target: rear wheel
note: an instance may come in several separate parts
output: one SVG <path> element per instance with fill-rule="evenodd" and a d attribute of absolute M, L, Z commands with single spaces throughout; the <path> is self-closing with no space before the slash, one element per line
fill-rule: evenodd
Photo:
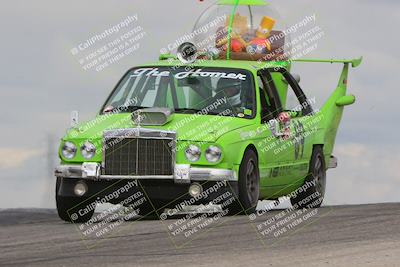
<path fill-rule="evenodd" d="M 314 148 L 312 156 L 310 161 L 309 174 L 305 180 L 303 187 L 307 189 L 298 193 L 295 197 L 291 198 L 291 203 L 294 207 L 299 208 L 317 208 L 321 206 L 325 194 L 326 182 L 326 167 L 323 152 L 322 146 L 318 146 Z"/>
<path fill-rule="evenodd" d="M 238 202 L 237 201 L 229 207 L 229 214 L 234 215 L 240 213 L 246 212 L 250 213 L 254 212 L 258 203 L 259 197 L 259 176 L 258 159 L 256 154 L 252 149 L 248 149 L 245 154 L 242 160 L 239 170 L 239 180 L 238 185 L 239 189 Z"/>
<path fill-rule="evenodd" d="M 88 202 L 85 198 L 77 197 L 73 197 L 59 196 L 58 193 L 62 178 L 58 177 L 56 184 L 56 202 L 57 210 L 59 217 L 63 220 L 67 222 L 79 223 L 83 223 L 89 221 L 92 217 L 94 213 L 95 208 L 94 204 Z"/>

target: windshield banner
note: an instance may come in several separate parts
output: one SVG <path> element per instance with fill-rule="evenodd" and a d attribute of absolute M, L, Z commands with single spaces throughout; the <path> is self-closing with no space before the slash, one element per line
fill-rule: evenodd
<path fill-rule="evenodd" d="M 195 69 L 197 70 L 192 69 L 192 70 L 174 73 L 174 77 L 177 79 L 184 79 L 188 77 L 207 77 L 222 78 L 238 80 L 246 81 L 246 75 L 241 73 L 229 72 L 230 73 L 218 71 L 204 71 L 201 69 Z M 161 71 L 157 68 L 141 68 L 135 70 L 131 76 L 132 77 L 136 77 L 144 75 L 147 77 L 153 76 L 158 77 L 167 77 L 170 75 L 170 71 L 166 70 Z"/>

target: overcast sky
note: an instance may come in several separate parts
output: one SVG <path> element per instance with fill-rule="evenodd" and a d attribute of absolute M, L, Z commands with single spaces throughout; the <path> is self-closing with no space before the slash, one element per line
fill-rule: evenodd
<path fill-rule="evenodd" d="M 127 69 L 135 65 L 157 60 L 160 49 L 192 30 L 195 20 L 213 1 L 179 0 L 159 1 L 123 0 L 119 1 L 103 0 L 72 1 L 42 0 L 35 1 L 3 0 L 0 11 L 0 97 L 2 105 L 0 140 L 0 208 L 29 207 L 54 207 L 54 178 L 50 169 L 56 162 L 57 139 L 61 138 L 69 124 L 69 115 L 72 110 L 79 110 L 81 120 L 87 120 L 94 116 L 110 91 Z M 325 204 L 344 204 L 400 201 L 400 175 L 397 168 L 400 162 L 400 147 L 397 137 L 399 130 L 398 107 L 400 75 L 397 74 L 399 65 L 398 30 L 400 23 L 400 2 L 395 0 L 311 1 L 270 0 L 289 26 L 308 16 L 316 14 L 316 24 L 324 30 L 324 37 L 318 41 L 318 48 L 307 57 L 339 58 L 364 56 L 364 62 L 359 68 L 350 70 L 349 91 L 357 96 L 357 104 L 346 108 L 338 134 L 334 153 L 339 159 L 339 168 L 329 171 Z M 71 49 L 98 33 L 102 32 L 126 18 L 135 15 L 139 18 L 131 25 L 140 26 L 146 34 L 139 42 L 141 47 L 102 71 L 84 70 L 79 63 L 79 56 L 71 55 Z M 316 96 L 321 103 L 336 85 L 341 66 L 298 63 L 292 70 L 302 76 L 301 85 L 308 96 Z"/>

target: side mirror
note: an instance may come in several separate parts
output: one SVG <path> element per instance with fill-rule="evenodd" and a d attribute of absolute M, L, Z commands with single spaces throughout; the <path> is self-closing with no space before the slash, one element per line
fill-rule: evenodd
<path fill-rule="evenodd" d="M 72 111 L 70 114 L 70 123 L 71 127 L 74 127 L 78 125 L 79 121 L 79 115 L 78 111 Z"/>
<path fill-rule="evenodd" d="M 271 132 L 274 137 L 279 137 L 285 140 L 289 139 L 290 135 L 290 116 L 287 112 L 284 112 L 280 113 L 277 119 L 273 119 L 268 122 L 268 125 Z"/>
<path fill-rule="evenodd" d="M 355 103 L 355 96 L 353 95 L 346 95 L 341 97 L 336 101 L 336 105 L 340 107 L 344 106 L 351 105 L 354 103 Z"/>
<path fill-rule="evenodd" d="M 269 121 L 268 120 L 268 125 L 271 132 L 274 137 L 278 137 L 281 136 L 280 129 L 280 125 L 278 120 L 277 119 L 273 119 Z"/>

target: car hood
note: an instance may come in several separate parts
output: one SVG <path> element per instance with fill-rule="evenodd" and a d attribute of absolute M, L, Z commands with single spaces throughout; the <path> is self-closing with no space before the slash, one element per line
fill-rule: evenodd
<path fill-rule="evenodd" d="M 227 133 L 249 125 L 254 124 L 253 120 L 227 116 L 205 115 L 181 114 L 174 114 L 171 120 L 164 125 L 154 126 L 139 126 L 143 128 L 173 131 L 177 132 L 177 140 L 183 141 L 215 142 L 223 135 Z M 104 131 L 116 129 L 124 129 L 138 127 L 132 121 L 130 113 L 121 113 L 119 114 L 114 114 L 100 115 L 88 122 L 82 123 L 68 131 L 64 139 L 93 139 L 102 138 Z"/>

